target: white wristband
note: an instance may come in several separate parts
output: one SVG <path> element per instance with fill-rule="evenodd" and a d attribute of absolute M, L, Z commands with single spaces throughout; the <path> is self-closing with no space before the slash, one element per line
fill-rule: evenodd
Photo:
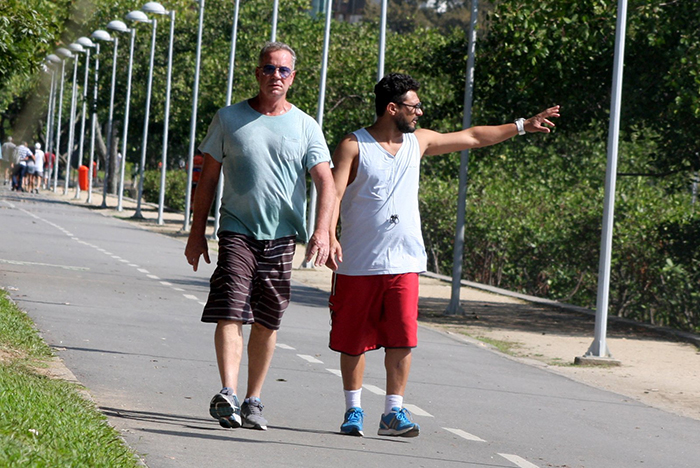
<path fill-rule="evenodd" d="M 515 124 L 519 135 L 525 135 L 526 133 L 525 129 L 524 128 L 524 123 L 525 119 L 523 118 L 519 118 L 515 120 Z"/>

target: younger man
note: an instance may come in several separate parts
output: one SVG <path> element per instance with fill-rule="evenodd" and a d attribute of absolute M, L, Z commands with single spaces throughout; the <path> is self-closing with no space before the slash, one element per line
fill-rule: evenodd
<path fill-rule="evenodd" d="M 554 106 L 529 119 L 517 119 L 514 123 L 495 126 L 480 126 L 446 134 L 415 128 L 423 109 L 418 96 L 419 83 L 408 75 L 389 74 L 374 87 L 377 119 L 373 125 L 346 136 L 336 149 L 333 158 L 337 203 L 331 226 L 331 249 L 327 265 L 335 271 L 329 304 L 331 312 L 330 348 L 341 353 L 340 361 L 347 411 L 340 429 L 343 434 L 363 436 L 363 414 L 360 397 L 365 363 L 365 351 L 385 347 L 386 389 L 385 410 L 380 420 L 378 435 L 410 437 L 419 436 L 420 429 L 403 406 L 403 397 L 410 369 L 412 348 L 417 347 L 418 274 L 426 270 L 426 256 L 422 237 L 418 203 L 419 166 L 422 157 L 493 145 L 526 132 L 551 132 L 544 124 L 554 126 L 550 118 L 559 116 L 559 106 Z M 335 238 L 338 214 L 340 214 L 342 234 L 340 242 Z"/>

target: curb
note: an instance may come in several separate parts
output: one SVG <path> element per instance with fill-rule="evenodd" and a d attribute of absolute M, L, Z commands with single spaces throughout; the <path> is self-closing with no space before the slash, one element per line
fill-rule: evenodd
<path fill-rule="evenodd" d="M 548 299 L 531 296 L 499 288 L 494 286 L 486 285 L 465 280 L 461 280 L 460 284 L 467 287 L 509 297 L 520 299 L 524 301 L 555 308 L 565 311 L 581 313 L 595 317 L 596 311 L 583 307 L 564 303 Z M 700 348 L 700 335 L 689 332 L 661 326 L 641 322 L 626 318 L 614 316 L 608 316 L 608 320 L 614 321 L 618 323 L 642 327 L 660 334 L 671 337 L 679 341 L 688 343 Z M 421 275 L 431 278 L 451 283 L 452 279 L 451 277 L 430 272 L 425 272 Z"/>

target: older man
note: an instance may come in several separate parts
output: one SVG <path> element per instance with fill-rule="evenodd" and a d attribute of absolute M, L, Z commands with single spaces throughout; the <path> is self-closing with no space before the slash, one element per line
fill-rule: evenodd
<path fill-rule="evenodd" d="M 258 94 L 252 98 L 219 110 L 213 119 L 206 137 L 199 147 L 205 158 L 195 195 L 193 222 L 185 252 L 188 261 L 196 272 L 200 255 L 209 264 L 208 248 L 205 233 L 208 215 L 222 168 L 224 177 L 217 267 L 211 278 L 211 288 L 201 321 L 216 323 L 214 341 L 222 388 L 210 401 L 210 414 L 225 428 L 244 427 L 265 430 L 268 424 L 262 414 L 261 391 L 274 351 L 277 331 L 290 298 L 291 265 L 297 236 L 306 238 L 305 220 L 306 194 L 305 172 L 309 172 L 319 194 L 316 227 L 307 246 L 306 258 L 321 266 L 326 262 L 329 249 L 329 228 L 334 202 L 334 186 L 330 166 L 330 155 L 320 127 L 316 121 L 287 101 L 287 93 L 295 78 L 295 54 L 290 46 L 273 41 L 262 48 L 255 74 L 259 87 Z M 245 399 L 240 406 L 237 394 L 238 375 L 243 351 L 242 324 L 252 324 L 248 345 L 248 378 Z"/>

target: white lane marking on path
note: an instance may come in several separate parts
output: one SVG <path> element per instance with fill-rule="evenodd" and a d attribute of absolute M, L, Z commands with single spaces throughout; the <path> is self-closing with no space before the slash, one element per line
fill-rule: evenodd
<path fill-rule="evenodd" d="M 148 274 L 149 275 L 145 275 L 149 278 L 156 280 L 160 280 L 161 279 L 157 276 L 156 275 Z"/>
<path fill-rule="evenodd" d="M 143 268 L 139 268 L 136 270 L 142 273 L 146 274 L 150 273 L 149 271 Z"/>
<path fill-rule="evenodd" d="M 203 306 L 206 306 L 207 303 L 203 301 L 199 301 L 198 303 Z"/>
<path fill-rule="evenodd" d="M 161 284 L 165 286 L 172 286 L 172 283 L 165 281 L 160 281 Z"/>
<path fill-rule="evenodd" d="M 338 369 L 331 369 L 327 368 L 326 370 L 333 374 L 337 375 L 338 377 L 342 377 L 342 374 L 340 370 Z"/>
<path fill-rule="evenodd" d="M 537 465 L 533 464 L 526 460 L 516 455 L 499 453 L 499 455 L 504 458 L 513 463 L 520 468 L 539 468 Z"/>
<path fill-rule="evenodd" d="M 125 259 L 120 259 L 119 261 L 123 263 L 128 263 L 129 261 Z"/>
<path fill-rule="evenodd" d="M 191 300 L 199 301 L 198 297 L 190 294 L 183 294 L 184 297 Z"/>
<path fill-rule="evenodd" d="M 363 384 L 363 388 L 375 394 L 380 395 L 386 395 L 385 391 L 382 389 L 373 385 L 369 384 Z"/>
<path fill-rule="evenodd" d="M 420 416 L 429 417 L 434 417 L 433 415 L 429 413 L 417 406 L 412 404 L 405 403 L 402 405 L 412 413 L 412 414 Z"/>
<path fill-rule="evenodd" d="M 67 270 L 80 271 L 89 271 L 91 268 L 73 266 L 59 265 L 44 263 L 33 262 L 12 260 L 0 259 L 0 263 L 19 265 L 34 266 L 43 266 L 50 267 L 59 268 Z"/>
<path fill-rule="evenodd" d="M 293 347 L 282 343 L 277 343 L 276 346 L 277 347 L 282 349 L 291 350 L 296 350 Z"/>
<path fill-rule="evenodd" d="M 129 263 L 128 266 L 136 268 L 139 268 L 139 265 L 131 263 Z"/>
<path fill-rule="evenodd" d="M 323 364 L 323 361 L 319 360 L 313 356 L 301 354 L 297 354 L 297 356 L 309 362 L 310 363 L 316 363 Z"/>
<path fill-rule="evenodd" d="M 176 287 L 171 288 L 176 291 L 182 292 L 185 291 L 184 289 Z"/>
<path fill-rule="evenodd" d="M 486 441 L 477 436 L 474 435 L 460 429 L 457 429 L 444 427 L 443 429 L 444 429 L 458 436 L 470 441 L 482 442 L 486 442 Z"/>

